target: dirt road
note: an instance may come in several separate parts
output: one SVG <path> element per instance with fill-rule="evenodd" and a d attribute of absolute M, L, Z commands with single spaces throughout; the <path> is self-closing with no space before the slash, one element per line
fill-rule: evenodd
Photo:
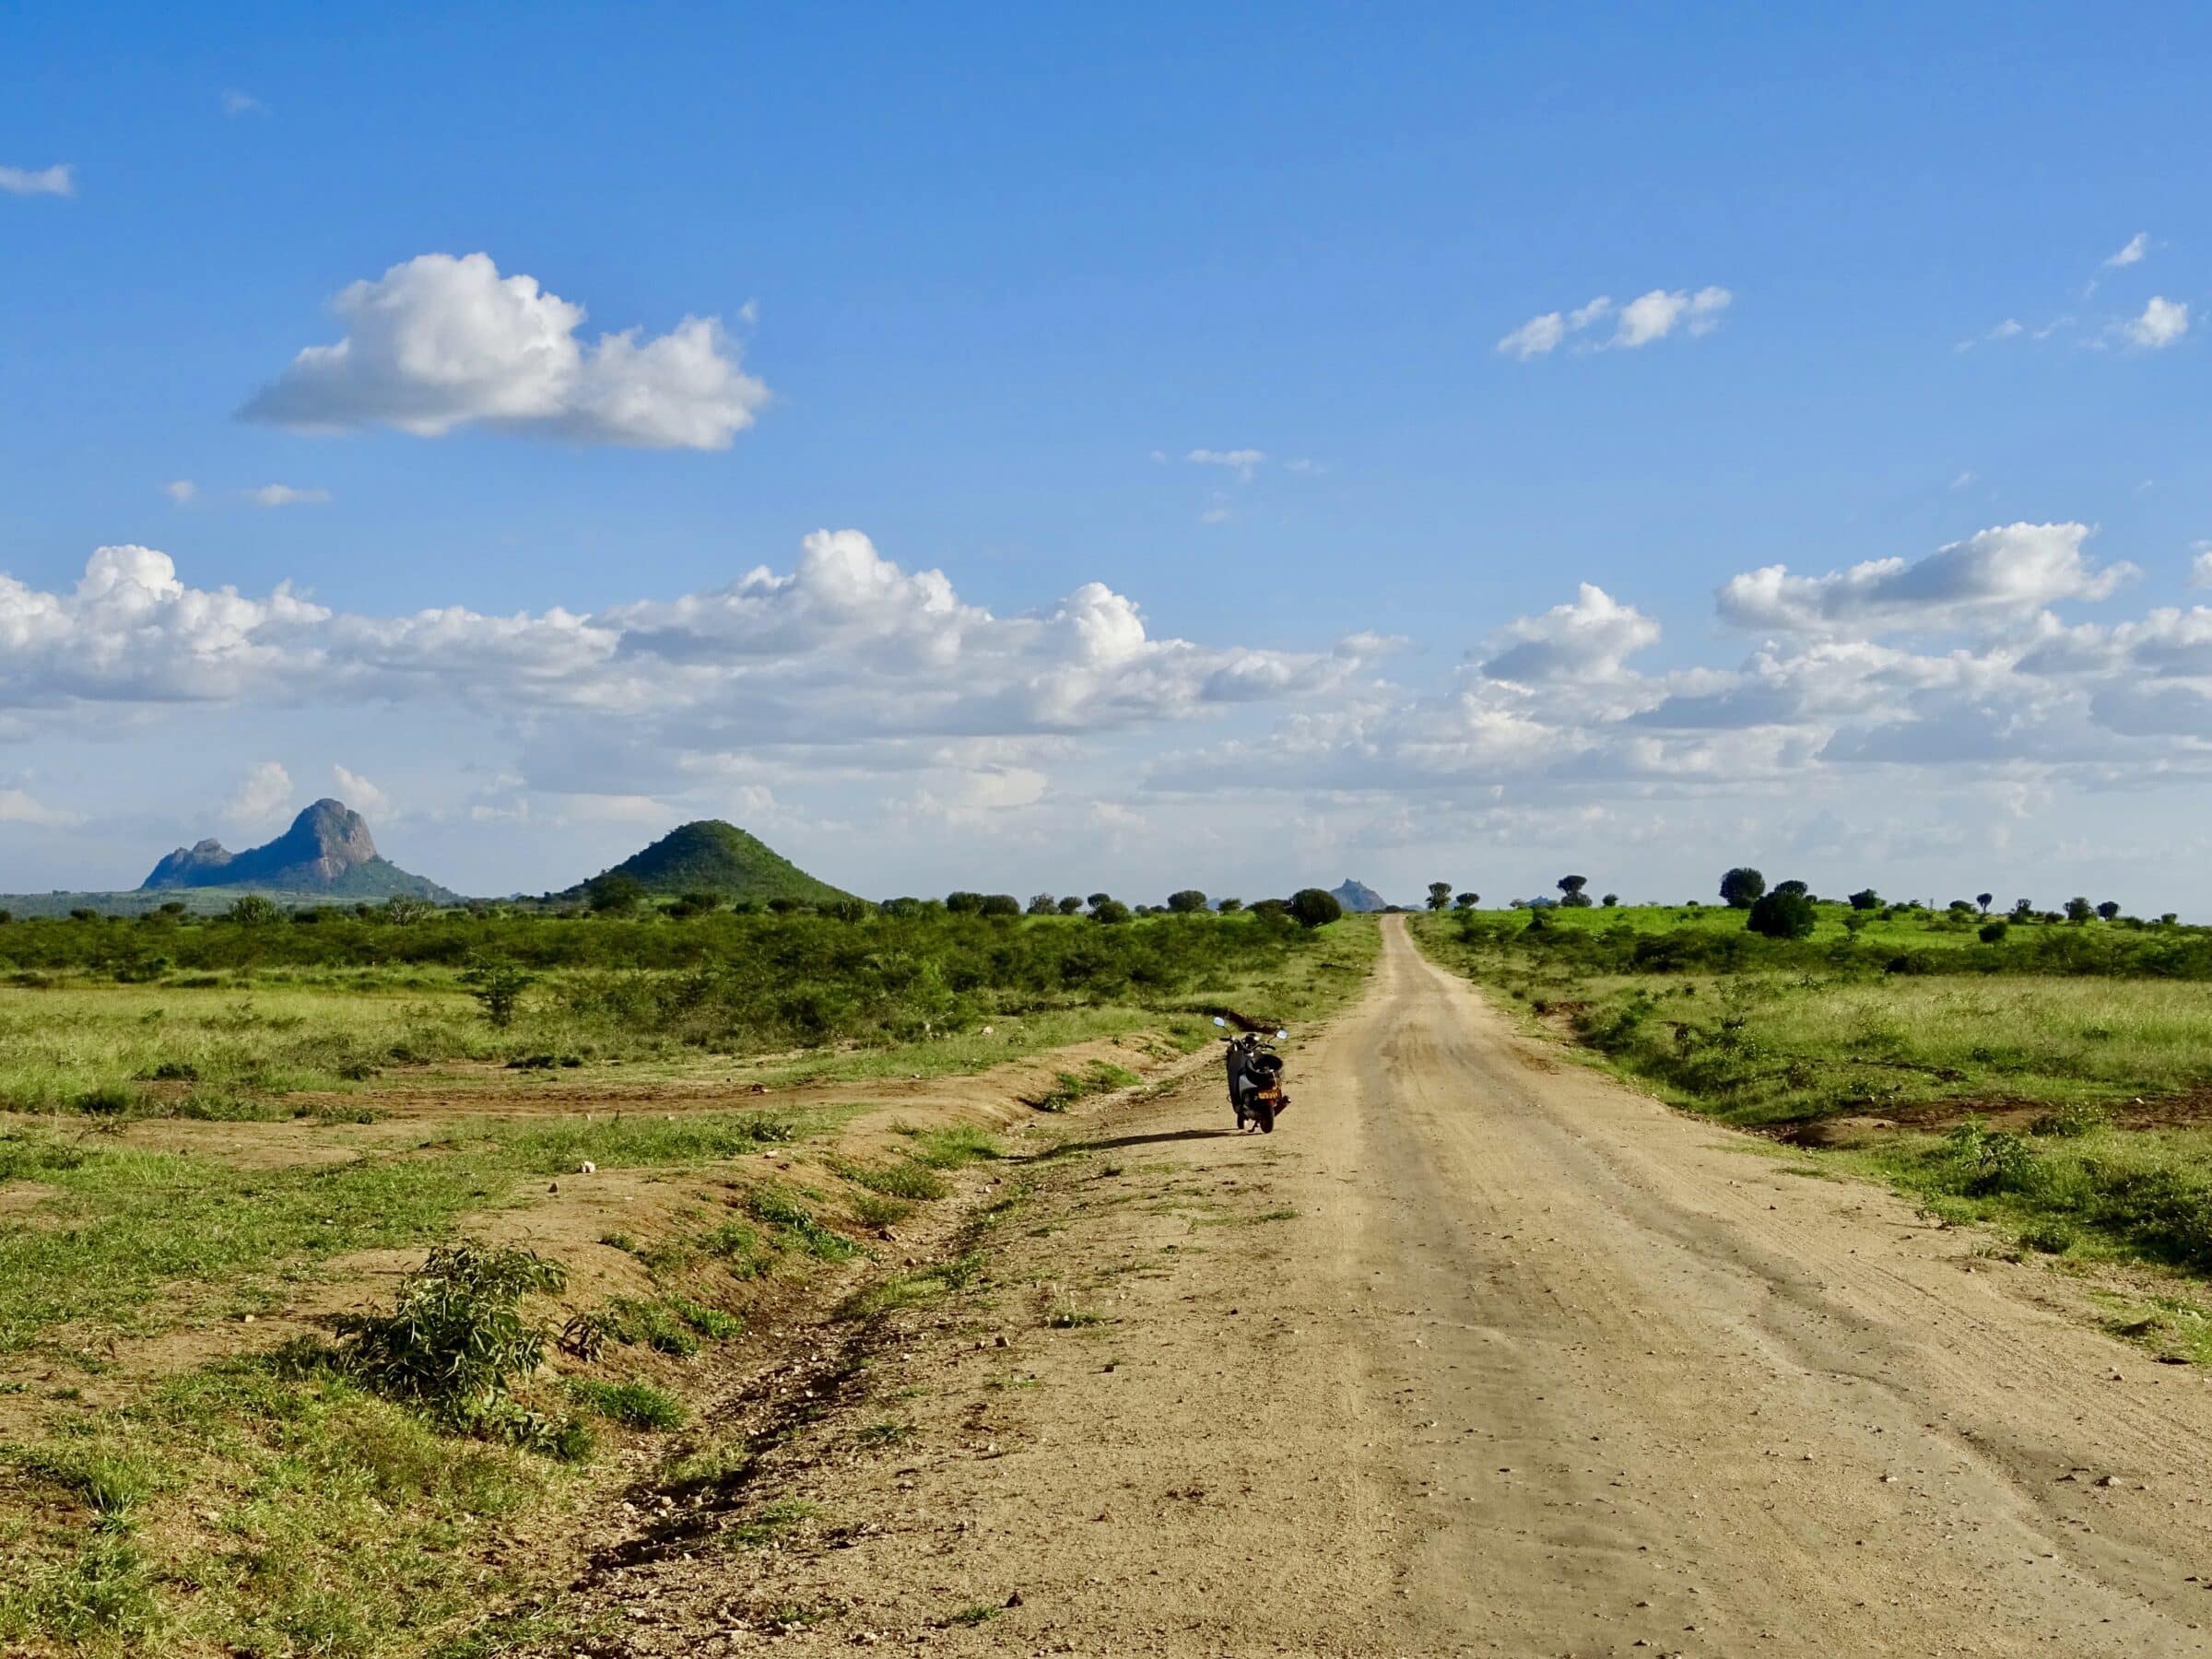
<path fill-rule="evenodd" d="M 2206 1652 L 2212 1614 L 2212 1390 L 2194 1371 L 2162 1367 L 2051 1305 L 2037 1270 L 1998 1264 L 1874 1188 L 1794 1173 L 1789 1159 L 1660 1107 L 1522 1038 L 1470 988 L 1423 960 L 1394 920 L 1370 993 L 1290 1064 L 1297 1102 L 1274 1137 L 1234 1137 L 1211 1073 L 1163 1099 L 1128 1104 L 1047 1159 L 1030 1205 L 999 1229 L 988 1292 L 915 1310 L 839 1406 L 771 1454 L 747 1502 L 789 1524 L 776 1547 L 707 1550 L 629 1570 L 603 1586 L 625 1622 L 615 1652 L 819 1651 L 880 1644 L 960 1653 L 1448 1654 L 2172 1654 Z"/>

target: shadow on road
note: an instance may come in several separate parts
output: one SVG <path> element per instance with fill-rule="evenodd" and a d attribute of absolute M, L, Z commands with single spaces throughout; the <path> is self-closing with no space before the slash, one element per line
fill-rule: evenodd
<path fill-rule="evenodd" d="M 1133 1135 L 1089 1141 L 1066 1143 L 1034 1155 L 1035 1160 L 1048 1160 L 1055 1158 L 1083 1153 L 1213 1138 L 1240 1138 L 1242 1132 L 1230 1128 L 1186 1130 Z"/>

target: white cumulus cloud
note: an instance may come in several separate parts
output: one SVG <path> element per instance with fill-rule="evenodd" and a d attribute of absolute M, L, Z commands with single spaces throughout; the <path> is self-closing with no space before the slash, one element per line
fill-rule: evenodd
<path fill-rule="evenodd" d="M 241 826 L 253 827 L 267 823 L 283 815 L 294 797 L 294 785 L 286 767 L 275 760 L 264 760 L 251 768 L 224 804 L 227 819 Z"/>
<path fill-rule="evenodd" d="M 473 424 L 515 434 L 639 447 L 722 449 L 752 424 L 769 397 L 768 387 L 741 370 L 738 348 L 714 317 L 687 317 L 668 334 L 647 338 L 635 329 L 585 342 L 577 336 L 586 312 L 524 275 L 502 276 L 488 255 L 431 253 L 392 266 L 379 280 L 356 282 L 340 292 L 333 306 L 347 325 L 347 336 L 334 345 L 307 347 L 241 411 L 249 419 L 310 429 L 345 429 L 381 424 L 425 437 Z"/>
<path fill-rule="evenodd" d="M 20 787 L 0 787 L 0 823 L 22 824 L 42 828 L 66 828 L 80 822 L 79 815 L 48 806 Z"/>
<path fill-rule="evenodd" d="M 186 504 L 193 500 L 197 492 L 197 485 L 191 479 L 175 479 L 162 485 L 163 492 L 174 502 L 180 505 Z"/>
<path fill-rule="evenodd" d="M 338 797 L 347 806 L 371 818 L 380 818 L 389 814 L 392 804 L 388 794 L 368 779 L 340 764 L 333 764 L 332 772 Z"/>
<path fill-rule="evenodd" d="M 1480 665 L 1482 674 L 1491 679 L 1524 682 L 1572 678 L 1605 679 L 1618 675 L 1625 658 L 1658 640 L 1660 626 L 1630 606 L 1619 604 L 1598 586 L 1586 582 L 1580 584 L 1577 599 L 1536 617 L 1520 618 L 1491 636 L 1488 653 Z"/>
<path fill-rule="evenodd" d="M 1986 529 L 1914 562 L 1897 558 L 1873 560 L 1822 576 L 1794 576 L 1782 563 L 1734 576 L 1716 595 L 1723 618 L 1742 629 L 1792 632 L 1864 633 L 1947 628 L 1967 620 L 2025 617 L 2058 600 L 2102 600 L 2137 571 L 2124 561 L 2098 569 L 2082 553 L 2090 528 L 2078 523 L 2035 524 L 2022 523 Z"/>
<path fill-rule="evenodd" d="M 395 617 L 331 611 L 282 586 L 263 598 L 187 586 L 166 554 L 138 546 L 98 549 L 73 592 L 47 593 L 0 576 L 0 711 L 31 712 L 98 703 L 218 703 L 275 708 L 371 700 L 436 711 L 472 711 L 550 733 L 545 753 L 586 753 L 592 730 L 618 733 L 611 750 L 712 754 L 777 745 L 821 749 L 948 738 L 1040 738 L 1146 726 L 1252 702 L 1319 697 L 1348 683 L 1373 653 L 1356 640 L 1331 653 L 1282 652 L 1153 636 L 1134 599 L 1090 582 L 1040 612 L 1003 617 L 961 600 L 941 571 L 910 571 L 883 557 L 863 533 L 814 532 L 787 572 L 759 566 L 720 589 L 604 607 L 489 616 L 454 606 Z"/>
<path fill-rule="evenodd" d="M 1708 286 L 1696 291 L 1654 289 L 1622 306 L 1613 345 L 1626 348 L 1635 348 L 1671 335 L 1679 324 L 1692 336 L 1706 335 L 1715 329 L 1734 297 L 1727 288 Z"/>
<path fill-rule="evenodd" d="M 2190 324 L 2189 305 L 2153 295 L 2141 315 L 2125 321 L 2121 326 L 2121 332 L 2131 344 L 2147 349 L 2160 349 L 2174 344 L 2187 333 Z"/>
<path fill-rule="evenodd" d="M 66 197 L 76 194 L 75 171 L 71 165 L 60 164 L 39 170 L 28 170 L 8 166 L 0 166 L 0 193 L 19 195 L 50 195 Z"/>

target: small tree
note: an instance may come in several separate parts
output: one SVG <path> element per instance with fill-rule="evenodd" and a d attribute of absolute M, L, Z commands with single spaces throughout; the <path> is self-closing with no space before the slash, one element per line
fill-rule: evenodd
<path fill-rule="evenodd" d="M 1869 888 L 1852 893 L 1849 897 L 1849 902 L 1854 911 L 1865 912 L 1878 910 L 1882 903 L 1878 892 Z"/>
<path fill-rule="evenodd" d="M 1031 898 L 1027 908 L 1030 915 L 1051 915 L 1058 913 L 1058 901 L 1056 896 L 1049 893 L 1040 893 Z"/>
<path fill-rule="evenodd" d="M 1587 877 L 1580 875 L 1571 875 L 1560 877 L 1555 884 L 1563 896 L 1561 902 L 1566 906 L 1578 908 L 1590 906 L 1592 901 L 1583 890 L 1587 884 Z"/>
<path fill-rule="evenodd" d="M 1983 943 L 1993 945 L 2001 943 L 2006 935 L 2009 924 L 2005 919 L 1985 922 L 1979 929 L 1979 937 Z"/>
<path fill-rule="evenodd" d="M 1773 890 L 1778 893 L 1792 894 L 1803 898 L 1811 898 L 1808 884 L 1801 880 L 1792 879 L 1778 883 Z"/>
<path fill-rule="evenodd" d="M 1072 915 L 1084 909 L 1084 900 L 1080 896 L 1068 895 L 1061 898 L 1058 901 L 1057 909 L 1062 915 Z"/>
<path fill-rule="evenodd" d="M 1303 927 L 1316 929 L 1336 922 L 1343 915 L 1342 905 L 1333 893 L 1315 888 L 1309 888 L 1294 892 L 1288 902 L 1289 912 Z"/>
<path fill-rule="evenodd" d="M 1721 896 L 1732 909 L 1749 909 L 1766 891 L 1766 882 L 1762 874 L 1755 868 L 1736 867 L 1727 871 L 1722 878 L 1719 890 Z"/>
<path fill-rule="evenodd" d="M 1461 910 L 1471 910 L 1479 903 L 1479 894 L 1472 891 L 1458 893 L 1453 900 L 1454 908 Z"/>
<path fill-rule="evenodd" d="M 273 900 L 261 894 L 250 893 L 242 896 L 234 902 L 228 912 L 228 920 L 241 927 L 260 928 L 276 924 L 283 920 L 282 912 Z"/>
<path fill-rule="evenodd" d="M 1002 893 L 985 896 L 980 908 L 980 915 L 990 918 L 1018 917 L 1022 912 L 1021 903 L 1014 895 Z"/>
<path fill-rule="evenodd" d="M 1194 913 L 1205 911 L 1207 905 L 1207 896 L 1201 890 L 1191 888 L 1177 891 L 1170 895 L 1166 906 L 1171 912 L 1181 914 Z"/>
<path fill-rule="evenodd" d="M 387 900 L 382 908 L 382 920 L 389 925 L 407 926 L 422 920 L 430 914 L 435 908 L 426 900 L 414 894 L 397 894 Z"/>
<path fill-rule="evenodd" d="M 1994 901 L 1994 893 L 1983 892 L 1976 895 L 1976 902 L 1982 914 L 1986 917 Z"/>
<path fill-rule="evenodd" d="M 1217 908 L 1219 912 L 1225 914 L 1236 913 L 1243 910 L 1243 901 L 1238 897 L 1224 897 L 1218 901 Z"/>
<path fill-rule="evenodd" d="M 963 914 L 976 914 L 982 912 L 984 905 L 984 894 L 962 890 L 956 890 L 947 895 L 944 902 L 948 912 Z"/>
<path fill-rule="evenodd" d="M 1448 907 L 1452 900 L 1452 887 L 1448 882 L 1439 881 L 1429 883 L 1427 907 L 1430 912 L 1441 912 Z"/>
<path fill-rule="evenodd" d="M 1088 896 L 1086 902 L 1090 910 L 1095 912 L 1104 905 L 1112 901 L 1110 893 L 1097 892 Z"/>
<path fill-rule="evenodd" d="M 2083 924 L 2095 913 L 2094 908 L 2086 897 L 2077 896 L 2065 901 L 2065 912 L 2066 919 L 2077 925 Z"/>
<path fill-rule="evenodd" d="M 1132 913 L 1128 906 L 1109 897 L 1100 896 L 1099 900 L 1091 905 L 1091 916 L 1096 922 L 1106 924 L 1119 924 L 1128 923 Z"/>
<path fill-rule="evenodd" d="M 2115 901 L 2108 900 L 2096 905 L 2096 912 L 2099 917 L 2108 923 L 2113 921 L 2120 915 L 2122 907 Z"/>
<path fill-rule="evenodd" d="M 788 895 L 778 895 L 768 900 L 766 907 L 771 913 L 782 916 L 803 912 L 809 908 L 806 900 Z"/>
<path fill-rule="evenodd" d="M 502 1030 L 511 1026 L 521 1004 L 523 994 L 535 977 L 512 960 L 498 959 L 477 963 L 463 975 L 463 982 L 478 1003 L 490 1025 Z"/>
<path fill-rule="evenodd" d="M 1817 912 L 1811 901 L 1802 894 L 1776 891 L 1762 896 L 1751 904 L 1747 924 L 1748 930 L 1774 939 L 1800 939 L 1809 936 L 1817 927 Z"/>
<path fill-rule="evenodd" d="M 2010 913 L 2010 919 L 2016 923 L 2025 924 L 2032 920 L 2035 913 L 2033 902 L 2030 898 L 2022 898 L 2016 900 Z"/>
<path fill-rule="evenodd" d="M 1619 901 L 1618 895 L 1614 893 L 1606 893 L 1600 901 L 1602 908 L 1613 908 L 1618 905 Z"/>
<path fill-rule="evenodd" d="M 585 895 L 590 907 L 594 912 L 610 915 L 625 915 L 634 911 L 644 898 L 644 887 L 636 877 L 618 872 L 606 872 L 592 878 L 585 884 Z"/>

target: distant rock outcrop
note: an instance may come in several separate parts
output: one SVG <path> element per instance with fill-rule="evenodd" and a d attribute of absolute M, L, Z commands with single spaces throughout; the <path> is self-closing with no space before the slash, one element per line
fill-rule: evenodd
<path fill-rule="evenodd" d="M 233 853 L 211 838 L 161 858 L 139 890 L 193 888 L 249 888 L 293 893 L 324 893 L 333 897 L 383 898 L 406 894 L 446 902 L 455 896 L 437 884 L 396 867 L 378 853 L 365 818 L 337 800 L 325 798 L 301 811 L 285 833 L 264 845 Z"/>
<path fill-rule="evenodd" d="M 1348 877 L 1331 892 L 1347 912 L 1367 912 L 1382 911 L 1388 908 L 1388 901 L 1371 888 L 1356 879 Z"/>

